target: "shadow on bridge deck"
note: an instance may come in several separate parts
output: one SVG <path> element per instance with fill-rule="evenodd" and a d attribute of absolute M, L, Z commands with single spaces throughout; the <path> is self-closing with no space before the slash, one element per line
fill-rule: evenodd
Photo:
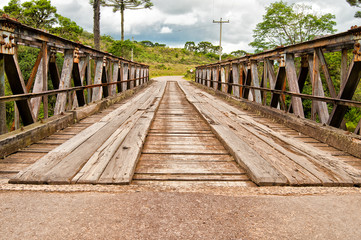
<path fill-rule="evenodd" d="M 127 184 L 131 182 L 134 173 L 135 183 L 156 184 L 191 184 L 196 181 L 218 184 L 222 183 L 232 184 L 236 183 L 252 185 L 244 174 L 246 171 L 249 178 L 258 185 L 325 186 L 352 186 L 361 184 L 361 160 L 264 117 L 230 104 L 219 98 L 177 77 L 161 78 L 129 100 L 113 106 L 107 110 L 86 119 L 4 159 L 0 163 L 3 179 L 10 178 L 10 183 L 63 184 L 81 183 L 102 184 Z M 191 135 L 192 127 L 201 127 L 192 139 L 184 140 Z M 188 113 L 189 120 L 183 110 L 196 109 L 203 119 L 197 118 L 197 112 Z M 182 107 L 175 107 L 173 100 L 186 104 Z M 172 112 L 165 122 L 162 112 Z M 214 165 L 219 155 L 228 156 Z M 210 135 L 205 138 L 199 135 L 201 130 Z M 165 133 L 158 130 L 167 125 L 166 131 L 176 131 Z M 230 161 L 235 160 L 239 165 L 236 169 Z M 189 131 L 185 133 L 177 131 L 177 127 Z M 167 92 L 166 81 L 172 81 Z M 27 169 L 20 169 L 32 163 Z M 176 81 L 182 91 L 178 91 Z M 139 156 L 141 160 L 136 170 Z M 215 149 L 210 155 L 209 149 Z M 188 162 L 190 155 L 192 164 Z M 237 180 L 237 174 L 242 177 Z M 209 124 L 201 123 L 205 120 Z M 219 140 L 224 144 L 225 150 Z M 164 91 L 167 95 L 163 98 Z M 178 120 L 183 118 L 185 122 Z M 227 172 L 231 168 L 233 172 Z M 185 98 L 181 97 L 184 92 Z M 232 156 L 228 155 L 227 149 Z"/>

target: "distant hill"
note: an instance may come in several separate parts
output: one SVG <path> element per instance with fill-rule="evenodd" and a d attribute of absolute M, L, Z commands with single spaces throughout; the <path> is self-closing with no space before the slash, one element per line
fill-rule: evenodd
<path fill-rule="evenodd" d="M 135 42 L 128 40 L 123 41 L 115 40 L 111 37 L 106 35 L 101 37 L 101 50 L 112 53 L 117 56 L 121 56 L 128 59 L 131 59 L 131 50 L 133 49 L 133 60 L 150 65 L 150 76 L 153 77 L 157 76 L 174 75 L 189 75 L 189 70 L 192 69 L 194 70 L 196 66 L 211 63 L 218 61 L 218 55 L 211 52 L 203 52 L 188 50 L 184 48 L 172 48 L 160 43 L 153 43 L 149 41 Z M 93 34 L 87 32 L 83 32 L 79 40 L 86 45 L 93 46 Z M 236 56 L 225 54 L 222 58 L 233 58 Z"/>

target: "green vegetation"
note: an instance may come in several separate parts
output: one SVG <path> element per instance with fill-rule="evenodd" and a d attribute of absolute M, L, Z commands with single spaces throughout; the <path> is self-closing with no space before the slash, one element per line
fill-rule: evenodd
<path fill-rule="evenodd" d="M 358 7 L 361 8 L 361 0 L 346 0 L 350 5 L 354 7 Z M 357 11 L 354 16 L 356 18 L 361 18 L 361 11 Z"/>
<path fill-rule="evenodd" d="M 254 37 L 254 41 L 249 44 L 257 50 L 259 52 L 279 46 L 284 45 L 289 45 L 311 40 L 321 34 L 328 33 L 334 33 L 335 31 L 334 27 L 337 23 L 332 20 L 336 17 L 331 14 L 320 15 L 316 13 L 311 13 L 312 7 L 307 5 L 295 4 L 288 5 L 286 2 L 280 1 L 269 4 L 271 5 L 266 8 L 266 13 L 263 17 L 263 21 L 257 24 L 253 37 Z"/>

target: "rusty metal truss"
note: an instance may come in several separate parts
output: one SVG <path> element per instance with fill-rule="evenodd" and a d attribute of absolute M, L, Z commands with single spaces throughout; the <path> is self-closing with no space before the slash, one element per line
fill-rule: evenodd
<path fill-rule="evenodd" d="M 3 106 L 0 110 L 1 123 L 4 124 L 4 101 L 15 101 L 23 124 L 28 125 L 37 121 L 41 107 L 43 110 L 44 118 L 48 118 L 48 95 L 56 95 L 56 101 L 54 109 L 54 115 L 59 115 L 67 110 L 93 102 L 116 94 L 143 84 L 149 80 L 149 67 L 144 64 L 128 60 L 105 52 L 99 51 L 90 47 L 50 34 L 45 31 L 30 27 L 8 18 L 0 18 L 0 80 L 0 87 L 4 88 L 4 80 L 6 74 L 13 95 L 9 96 L 0 96 L 0 102 Z M 19 45 L 40 49 L 29 78 L 25 83 L 19 64 L 17 50 Z M 59 56 L 64 58 L 61 71 L 58 66 Z M 54 89 L 48 89 L 48 76 L 52 83 Z"/>
<path fill-rule="evenodd" d="M 223 61 L 197 67 L 195 77 L 196 82 L 225 93 L 230 94 L 237 98 L 241 98 L 261 104 L 291 112 L 302 118 L 305 117 L 303 100 L 308 99 L 312 100 L 311 119 L 316 120 L 324 124 L 339 128 L 345 128 L 344 118 L 349 107 L 361 108 L 361 102 L 352 100 L 361 76 L 361 27 L 354 26 L 348 31 L 333 35 L 324 36 L 310 41 L 288 46 L 284 46 L 264 52 L 235 59 Z M 341 68 L 340 91 L 336 92 L 329 69 L 333 66 L 326 62 L 325 53 L 340 52 L 341 60 Z M 303 94 L 304 85 L 308 78 L 312 87 L 312 94 Z M 361 119 L 354 133 L 360 134 Z M 286 95 L 291 98 L 290 104 L 286 104 Z M 352 53 L 352 60 L 348 64 L 348 57 Z"/>

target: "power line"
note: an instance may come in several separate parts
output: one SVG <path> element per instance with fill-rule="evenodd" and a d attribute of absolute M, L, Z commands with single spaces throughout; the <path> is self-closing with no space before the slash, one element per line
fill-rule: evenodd
<path fill-rule="evenodd" d="M 225 21 L 222 21 L 222 18 L 220 18 L 220 21 L 217 21 L 213 20 L 213 23 L 219 23 L 220 25 L 220 36 L 219 51 L 219 61 L 221 61 L 222 51 L 222 47 L 221 43 L 222 39 L 222 24 L 225 23 L 229 23 L 229 20 Z"/>

